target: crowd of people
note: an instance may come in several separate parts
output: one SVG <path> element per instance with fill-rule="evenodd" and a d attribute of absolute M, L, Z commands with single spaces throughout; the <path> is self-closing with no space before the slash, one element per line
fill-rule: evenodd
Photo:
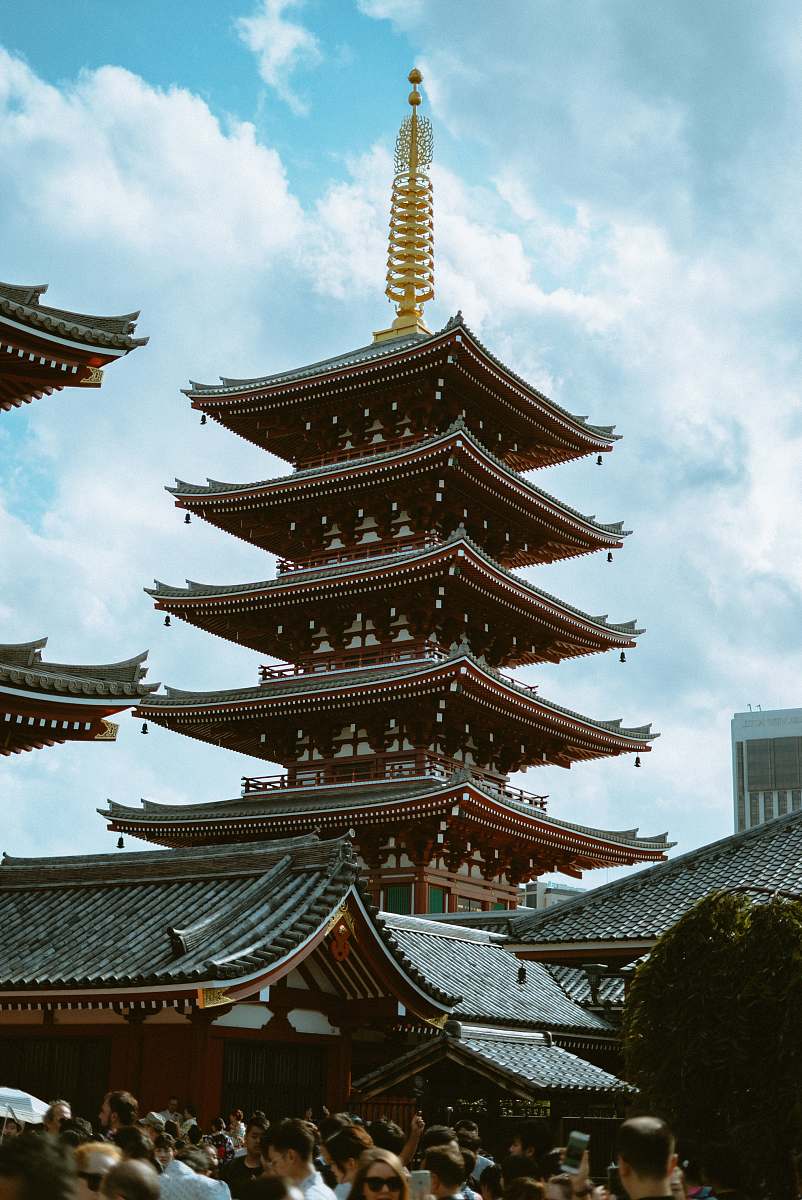
<path fill-rule="evenodd" d="M 634 1200 L 747 1200 L 725 1157 L 711 1155 L 706 1170 L 686 1161 L 679 1167 L 673 1137 L 663 1120 L 643 1116 L 624 1121 L 618 1130 L 616 1159 L 604 1184 L 590 1178 L 588 1151 L 552 1147 L 548 1122 L 540 1120 L 523 1121 L 503 1151 L 494 1157 L 485 1147 L 478 1124 L 466 1118 L 451 1126 L 427 1123 L 417 1114 L 406 1132 L 386 1118 L 365 1124 L 357 1115 L 326 1113 L 316 1121 L 292 1117 L 270 1123 L 260 1111 L 245 1118 L 240 1109 L 214 1120 L 204 1133 L 194 1109 L 171 1097 L 165 1110 L 140 1116 L 136 1099 L 124 1090 L 106 1094 L 95 1124 L 74 1115 L 67 1100 L 52 1101 L 39 1128 L 24 1128 L 10 1116 L 3 1121 L 0 1148 L 0 1200 L 357 1200 L 606 1200 L 612 1196 Z"/>

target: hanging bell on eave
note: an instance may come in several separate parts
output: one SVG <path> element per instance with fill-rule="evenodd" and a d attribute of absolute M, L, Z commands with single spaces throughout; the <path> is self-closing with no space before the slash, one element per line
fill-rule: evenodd
<path fill-rule="evenodd" d="M 603 465 L 603 458 L 601 454 L 598 454 L 597 457 L 596 461 L 596 465 L 599 466 Z"/>
<path fill-rule="evenodd" d="M 171 625 L 171 618 L 169 614 L 165 616 L 164 621 L 163 623 L 165 627 L 170 627 Z"/>
<path fill-rule="evenodd" d="M 201 427 L 207 423 L 207 417 L 205 413 L 204 412 L 201 416 L 200 423 Z"/>
<path fill-rule="evenodd" d="M 612 551 L 608 551 L 607 556 L 607 560 L 608 564 L 613 562 L 613 555 Z"/>
<path fill-rule="evenodd" d="M 641 766 L 641 760 L 640 756 L 636 756 L 634 763 L 635 768 L 640 768 Z"/>
<path fill-rule="evenodd" d="M 143 735 L 147 735 L 149 731 L 147 722 L 143 722 L 141 729 L 141 734 Z"/>
<path fill-rule="evenodd" d="M 185 525 L 186 525 L 190 524 L 191 520 L 190 512 L 189 514 L 188 511 L 185 515 L 184 520 Z"/>
<path fill-rule="evenodd" d="M 619 657 L 619 662 L 623 664 L 624 663 L 626 663 L 626 655 L 624 651 L 622 650 Z"/>
<path fill-rule="evenodd" d="M 117 842 L 117 849 L 119 850 L 124 849 L 124 840 L 122 835 L 119 835 Z"/>

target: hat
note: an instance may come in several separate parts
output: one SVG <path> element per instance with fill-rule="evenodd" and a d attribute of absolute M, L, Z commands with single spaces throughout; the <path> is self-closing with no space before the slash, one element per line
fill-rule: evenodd
<path fill-rule="evenodd" d="M 157 1113 L 151 1110 L 140 1120 L 139 1124 L 148 1126 L 159 1132 L 164 1132 L 164 1119 Z"/>

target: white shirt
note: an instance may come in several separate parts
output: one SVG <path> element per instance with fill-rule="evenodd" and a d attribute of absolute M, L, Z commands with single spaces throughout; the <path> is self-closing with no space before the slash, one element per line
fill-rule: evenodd
<path fill-rule="evenodd" d="M 296 1185 L 302 1192 L 305 1200 L 336 1200 L 334 1192 L 325 1183 L 320 1173 L 316 1169 L 311 1169 L 308 1175 Z"/>
<path fill-rule="evenodd" d="M 230 1189 L 225 1182 L 197 1174 L 182 1163 L 175 1162 L 169 1165 L 184 1168 L 181 1172 L 168 1170 L 161 1177 L 161 1187 L 160 1196 L 161 1200 L 231 1200 Z"/>

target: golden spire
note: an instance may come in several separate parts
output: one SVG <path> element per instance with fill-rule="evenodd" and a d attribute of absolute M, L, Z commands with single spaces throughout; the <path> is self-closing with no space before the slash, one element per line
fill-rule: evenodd
<path fill-rule="evenodd" d="M 395 145 L 395 174 L 392 191 L 386 287 L 386 295 L 396 306 L 397 316 L 390 328 L 374 333 L 374 341 L 382 341 L 416 332 L 428 334 L 422 315 L 422 305 L 434 296 L 433 188 L 427 172 L 432 160 L 433 140 L 432 126 L 428 118 L 418 116 L 417 109 L 421 101 L 418 85 L 422 80 L 421 72 L 415 67 L 407 76 L 413 87 L 408 99 L 413 112 L 402 123 Z"/>

